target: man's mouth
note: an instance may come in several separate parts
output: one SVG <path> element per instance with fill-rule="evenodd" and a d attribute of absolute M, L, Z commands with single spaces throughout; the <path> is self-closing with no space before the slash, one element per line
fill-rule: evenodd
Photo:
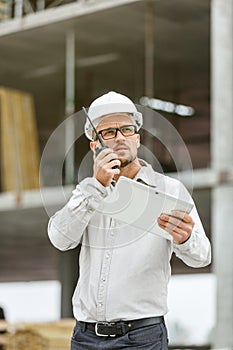
<path fill-rule="evenodd" d="M 119 151 L 123 151 L 128 150 L 128 148 L 126 144 L 119 144 L 115 146 L 117 147 L 113 150 L 116 152 Z"/>
<path fill-rule="evenodd" d="M 128 150 L 126 147 L 119 147 L 115 149 L 115 152 L 123 151 Z"/>

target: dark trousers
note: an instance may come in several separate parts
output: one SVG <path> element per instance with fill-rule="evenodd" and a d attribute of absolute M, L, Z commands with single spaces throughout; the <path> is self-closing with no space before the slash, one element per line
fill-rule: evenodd
<path fill-rule="evenodd" d="M 87 329 L 77 321 L 76 323 L 71 341 L 71 350 L 119 350 L 123 349 L 125 350 L 129 349 L 152 350 L 167 350 L 168 348 L 167 332 L 165 324 L 161 323 L 136 329 L 130 331 L 124 335 L 114 337 L 98 336 L 92 331 Z"/>

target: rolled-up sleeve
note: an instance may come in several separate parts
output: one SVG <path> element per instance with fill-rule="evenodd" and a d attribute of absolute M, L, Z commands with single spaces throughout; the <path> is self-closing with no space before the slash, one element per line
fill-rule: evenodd
<path fill-rule="evenodd" d="M 207 266 L 211 261 L 211 248 L 209 240 L 206 235 L 195 205 L 190 214 L 192 218 L 195 223 L 192 233 L 188 240 L 182 244 L 173 244 L 173 249 L 177 257 L 178 257 L 183 261 L 189 266 L 196 268 Z"/>
<path fill-rule="evenodd" d="M 94 178 L 87 178 L 78 185 L 72 193 L 72 196 L 67 204 L 60 210 L 55 213 L 50 219 L 48 225 L 48 235 L 51 242 L 56 248 L 63 251 L 74 248 L 80 243 L 83 234 L 92 216 L 102 201 L 108 194 L 108 188 L 103 186 Z"/>

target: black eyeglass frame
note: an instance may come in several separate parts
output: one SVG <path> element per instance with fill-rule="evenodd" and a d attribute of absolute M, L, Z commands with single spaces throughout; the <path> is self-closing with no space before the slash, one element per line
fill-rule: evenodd
<path fill-rule="evenodd" d="M 98 131 L 98 135 L 104 140 L 108 140 L 116 138 L 118 132 L 119 130 L 121 134 L 125 137 L 129 137 L 135 135 L 137 133 L 137 129 L 136 125 L 131 125 L 131 124 L 129 125 L 124 125 L 118 128 L 108 128 Z M 115 131 L 115 135 L 113 137 L 107 138 L 103 137 L 102 133 L 105 131 L 109 131 L 107 130 L 111 131 L 109 130 Z M 129 127 L 133 127 L 134 131 L 133 133 L 129 135 L 125 135 L 122 133 L 122 129 L 123 129 Z M 98 137 L 96 136 L 94 141 L 98 140 Z"/>

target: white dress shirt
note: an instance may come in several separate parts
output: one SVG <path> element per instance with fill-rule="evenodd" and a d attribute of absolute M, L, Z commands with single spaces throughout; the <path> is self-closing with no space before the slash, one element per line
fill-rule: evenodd
<path fill-rule="evenodd" d="M 102 200 L 108 195 L 112 188 L 103 186 L 94 178 L 86 178 L 77 185 L 69 202 L 50 219 L 48 229 L 49 238 L 54 246 L 63 251 L 74 248 L 81 242 L 79 279 L 73 297 L 73 310 L 76 320 L 89 322 L 128 320 L 166 315 L 167 311 L 167 289 L 171 273 L 170 264 L 170 259 L 173 252 L 188 265 L 196 268 L 208 265 L 211 259 L 211 252 L 209 240 L 206 236 L 195 206 L 190 213 L 195 223 L 193 231 L 189 239 L 185 243 L 178 245 L 157 235 L 142 231 L 134 227 L 122 223 L 98 212 L 98 208 Z M 143 182 L 182 199 L 194 203 L 189 193 L 179 181 L 154 171 L 150 165 L 140 160 L 142 166 L 134 179 Z"/>

